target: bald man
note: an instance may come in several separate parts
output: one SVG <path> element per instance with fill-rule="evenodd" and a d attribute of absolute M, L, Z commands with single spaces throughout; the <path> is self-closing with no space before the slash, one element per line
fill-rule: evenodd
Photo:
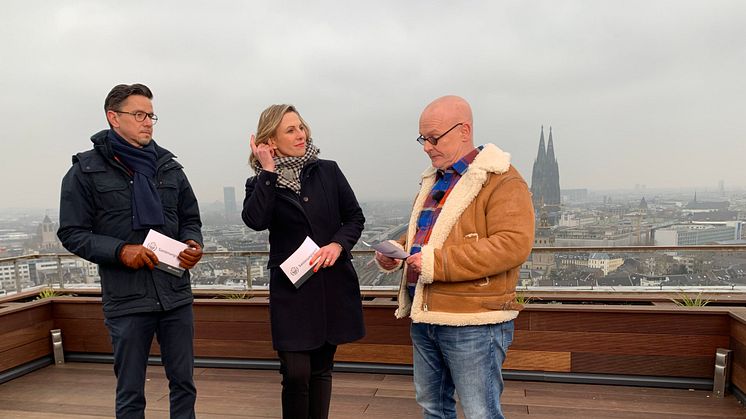
<path fill-rule="evenodd" d="M 422 175 L 421 187 L 414 204 L 407 233 L 395 242 L 411 254 L 405 261 L 392 259 L 377 252 L 376 260 L 383 271 L 403 270 L 396 314 L 397 318 L 410 317 L 414 357 L 414 378 L 417 400 L 423 409 L 425 418 L 456 418 L 455 391 L 467 418 L 503 418 L 500 401 L 503 385 L 501 368 L 514 333 L 513 321 L 523 307 L 515 301 L 515 290 L 521 266 L 531 251 L 534 229 L 534 212 L 527 183 L 510 163 L 510 155 L 492 144 L 474 146 L 472 112 L 468 103 L 458 96 L 444 96 L 426 106 L 420 117 L 418 142 L 433 163 Z"/>

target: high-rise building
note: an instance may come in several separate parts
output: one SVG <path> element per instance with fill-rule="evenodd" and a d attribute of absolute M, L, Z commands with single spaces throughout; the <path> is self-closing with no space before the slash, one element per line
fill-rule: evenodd
<path fill-rule="evenodd" d="M 543 206 L 547 206 L 551 221 L 554 217 L 555 213 L 559 211 L 559 207 L 561 200 L 560 191 L 558 162 L 555 156 L 552 134 L 552 128 L 550 127 L 548 142 L 545 149 L 544 133 L 542 125 L 539 146 L 537 157 L 533 166 L 531 181 L 531 188 L 533 203 L 537 214 Z"/>
<path fill-rule="evenodd" d="M 237 212 L 235 188 L 231 186 L 224 186 L 224 199 L 225 213 L 226 219 Z"/>

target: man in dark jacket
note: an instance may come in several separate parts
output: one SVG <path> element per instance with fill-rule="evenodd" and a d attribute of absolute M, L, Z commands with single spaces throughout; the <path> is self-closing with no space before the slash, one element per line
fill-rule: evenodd
<path fill-rule="evenodd" d="M 201 221 L 197 201 L 180 164 L 175 161 L 172 153 L 156 144 L 152 138 L 153 126 L 159 118 L 153 113 L 152 94 L 149 88 L 141 84 L 125 85 L 116 85 L 107 96 L 104 106 L 110 128 L 92 136 L 93 149 L 73 156 L 73 165 L 62 181 L 59 237 L 66 249 L 83 258 L 99 265 L 105 321 L 112 341 L 114 357 L 114 371 L 117 378 L 116 403 L 116 418 L 144 418 L 145 401 L 144 390 L 146 367 L 153 336 L 157 335 L 170 390 L 170 412 L 172 418 L 193 418 L 196 390 L 193 380 L 193 329 L 192 296 L 189 271 L 202 257 Z M 189 246 L 178 255 L 180 266 L 187 269 L 179 277 L 154 268 L 159 263 L 156 254 L 142 244 L 150 228 Z"/>

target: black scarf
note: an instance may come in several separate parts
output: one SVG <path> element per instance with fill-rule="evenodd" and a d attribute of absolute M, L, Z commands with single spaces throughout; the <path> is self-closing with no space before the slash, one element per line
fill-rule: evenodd
<path fill-rule="evenodd" d="M 115 155 L 123 165 L 132 171 L 134 180 L 132 198 L 133 229 L 137 230 L 162 226 L 164 222 L 164 217 L 162 203 L 155 184 L 157 152 L 153 141 L 143 148 L 136 148 L 123 139 L 113 130 L 109 130 L 108 137 Z"/>

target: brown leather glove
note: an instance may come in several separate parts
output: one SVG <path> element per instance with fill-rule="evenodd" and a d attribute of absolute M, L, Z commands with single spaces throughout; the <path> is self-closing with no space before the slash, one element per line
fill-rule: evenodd
<path fill-rule="evenodd" d="M 154 252 L 141 245 L 133 244 L 125 244 L 121 249 L 119 255 L 119 260 L 126 266 L 132 269 L 139 269 L 146 265 L 151 271 L 158 262 L 158 258 Z"/>
<path fill-rule="evenodd" d="M 185 242 L 189 247 L 181 252 L 178 256 L 180 262 L 180 266 L 186 269 L 191 269 L 198 263 L 201 258 L 203 254 L 202 248 L 196 241 L 192 240 L 188 240 Z"/>

